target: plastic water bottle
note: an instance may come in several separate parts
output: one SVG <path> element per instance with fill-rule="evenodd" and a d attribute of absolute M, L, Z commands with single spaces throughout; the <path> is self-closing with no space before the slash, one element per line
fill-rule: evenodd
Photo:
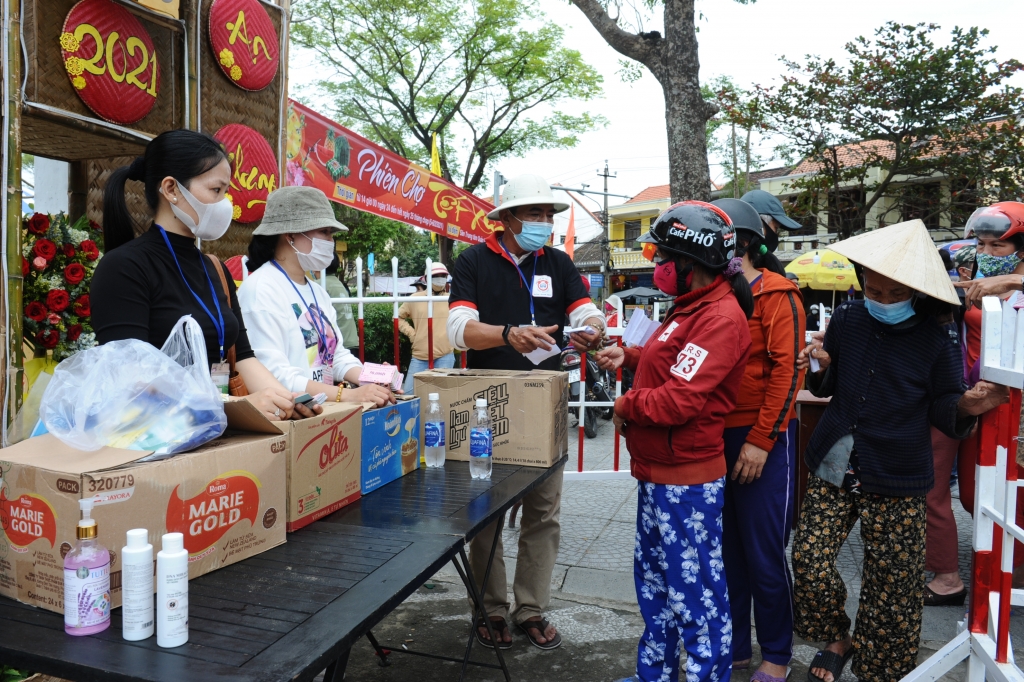
<path fill-rule="evenodd" d="M 492 471 L 492 429 L 486 400 L 479 397 L 476 401 L 476 406 L 470 422 L 470 472 L 473 479 L 490 479 Z"/>
<path fill-rule="evenodd" d="M 429 401 L 427 415 L 425 420 L 424 451 L 426 466 L 430 468 L 439 468 L 444 466 L 446 455 L 445 440 L 446 426 L 440 406 L 438 393 L 430 393 L 428 397 Z"/>

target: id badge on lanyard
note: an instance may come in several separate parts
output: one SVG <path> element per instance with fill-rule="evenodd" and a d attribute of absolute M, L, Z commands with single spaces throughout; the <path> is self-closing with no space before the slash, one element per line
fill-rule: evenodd
<path fill-rule="evenodd" d="M 335 384 L 333 373 L 333 361 L 330 363 L 316 366 L 312 368 L 312 381 L 334 386 Z"/>

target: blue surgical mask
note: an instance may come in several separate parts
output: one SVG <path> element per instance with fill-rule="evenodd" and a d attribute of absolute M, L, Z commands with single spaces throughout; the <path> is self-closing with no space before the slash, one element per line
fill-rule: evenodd
<path fill-rule="evenodd" d="M 913 302 L 913 297 L 904 301 L 890 304 L 884 304 L 865 297 L 865 305 L 870 315 L 883 324 L 891 325 L 895 325 L 905 321 L 914 315 Z"/>
<path fill-rule="evenodd" d="M 981 253 L 977 253 L 976 256 L 978 267 L 978 277 L 992 277 L 1001 275 L 1012 274 L 1016 267 L 1021 262 L 1016 253 L 1005 256 L 995 256 Z"/>
<path fill-rule="evenodd" d="M 521 221 L 522 227 L 520 234 L 514 234 L 514 237 L 519 246 L 526 251 L 530 252 L 534 252 L 543 247 L 551 236 L 553 229 L 553 224 L 544 222 L 537 222 Z"/>

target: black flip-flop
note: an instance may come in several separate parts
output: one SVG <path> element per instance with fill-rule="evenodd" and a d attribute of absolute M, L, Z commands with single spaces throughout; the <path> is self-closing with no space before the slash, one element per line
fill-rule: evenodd
<path fill-rule="evenodd" d="M 555 637 L 542 644 L 538 643 L 532 633 L 535 631 L 541 636 L 545 636 L 544 632 L 550 624 L 543 618 L 538 621 L 526 620 L 517 625 L 527 636 L 531 643 L 536 647 L 542 650 L 552 650 L 560 647 L 562 640 L 560 634 L 556 632 Z"/>
<path fill-rule="evenodd" d="M 499 620 L 491 620 L 491 628 L 498 640 L 497 644 L 499 649 L 504 650 L 511 649 L 513 641 L 505 642 L 504 639 L 505 632 L 511 634 L 508 625 L 503 617 Z M 486 639 L 481 635 L 480 628 L 486 629 L 486 624 L 484 619 L 478 617 L 474 623 L 473 627 L 476 638 L 480 645 L 489 648 L 494 648 L 494 644 L 488 639 Z"/>
<path fill-rule="evenodd" d="M 851 644 L 845 655 L 840 655 L 834 652 L 826 650 L 819 650 L 815 655 L 808 667 L 807 678 L 808 682 L 824 682 L 824 679 L 818 677 L 810 672 L 814 668 L 822 668 L 832 673 L 834 682 L 838 682 L 844 668 L 854 653 L 854 648 Z"/>
<path fill-rule="evenodd" d="M 924 598 L 923 602 L 925 606 L 963 606 L 966 600 L 968 593 L 966 586 L 959 592 L 949 594 L 941 595 L 935 592 L 926 584 Z"/>

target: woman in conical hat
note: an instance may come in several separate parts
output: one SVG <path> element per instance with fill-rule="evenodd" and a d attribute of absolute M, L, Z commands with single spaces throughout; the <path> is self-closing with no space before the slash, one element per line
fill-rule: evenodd
<path fill-rule="evenodd" d="M 916 666 L 923 606 L 927 494 L 934 482 L 930 424 L 951 438 L 965 438 L 976 423 L 976 416 L 1007 400 L 1006 389 L 983 381 L 965 393 L 959 348 L 939 321 L 959 300 L 924 224 L 919 219 L 866 233 L 830 246 L 863 268 L 864 301 L 849 301 L 836 309 L 823 339 L 808 346 L 800 355 L 818 361 L 819 369 L 808 377 L 815 395 L 832 398 L 803 455 L 810 473 L 793 547 L 795 632 L 803 638 L 828 644 L 811 662 L 808 680 L 838 680 L 846 661 L 853 657 L 852 670 L 859 680 L 887 681 L 904 677 Z M 856 630 L 850 635 L 851 621 L 845 612 L 846 588 L 834 564 L 840 548 L 858 518 L 865 547 L 865 559 Z"/>

